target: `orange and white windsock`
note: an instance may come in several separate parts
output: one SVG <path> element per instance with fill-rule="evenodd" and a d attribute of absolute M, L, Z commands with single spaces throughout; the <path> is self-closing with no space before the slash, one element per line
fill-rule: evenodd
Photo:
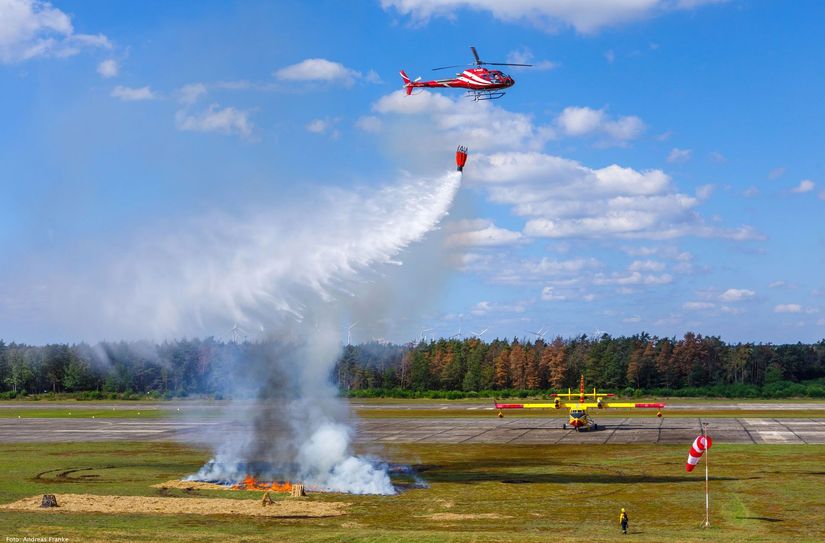
<path fill-rule="evenodd" d="M 712 439 L 708 436 L 700 435 L 693 442 L 686 464 L 686 471 L 691 472 L 704 454 L 705 450 L 710 448 L 712 444 Z"/>

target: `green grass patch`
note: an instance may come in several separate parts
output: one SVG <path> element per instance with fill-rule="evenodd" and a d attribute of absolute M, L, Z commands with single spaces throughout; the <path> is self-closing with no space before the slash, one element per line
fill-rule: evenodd
<path fill-rule="evenodd" d="M 684 464 L 688 446 L 656 445 L 545 446 L 408 444 L 375 451 L 391 461 L 411 464 L 430 487 L 404 491 L 396 496 L 370 496 L 310 495 L 313 500 L 347 501 L 351 504 L 347 516 L 325 519 L 256 519 L 218 516 L 1 513 L 0 522 L 3 536 L 26 537 L 60 536 L 79 541 L 355 541 L 474 542 L 605 541 L 619 537 L 618 510 L 625 506 L 630 516 L 630 536 L 635 541 L 825 541 L 825 505 L 820 497 L 825 475 L 825 445 L 715 445 L 711 450 L 711 529 L 699 529 L 704 516 L 704 469 L 685 474 Z M 171 443 L 106 442 L 90 444 L 0 444 L 0 502 L 5 503 L 27 496 L 60 492 L 153 496 L 163 492 L 150 485 L 192 473 L 208 458 L 209 452 Z M 194 491 L 192 495 L 259 499 L 259 492 Z M 184 491 L 165 491 L 184 496 Z"/>
<path fill-rule="evenodd" d="M 109 419 L 114 418 L 154 419 L 169 416 L 169 412 L 155 408 L 133 408 L 127 409 L 118 407 L 114 408 L 94 408 L 82 407 L 78 408 L 62 407 L 38 408 L 22 407 L 0 408 L 0 418 L 105 418 Z"/>

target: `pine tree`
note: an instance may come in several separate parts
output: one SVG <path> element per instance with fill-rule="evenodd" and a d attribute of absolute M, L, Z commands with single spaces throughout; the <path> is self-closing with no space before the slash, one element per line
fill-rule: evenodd
<path fill-rule="evenodd" d="M 510 365 L 509 361 L 510 357 L 510 353 L 509 349 L 505 347 L 501 351 L 495 360 L 494 382 L 497 389 L 505 389 L 510 387 Z"/>
<path fill-rule="evenodd" d="M 523 347 L 518 341 L 514 341 L 510 353 L 510 379 L 513 387 L 522 390 L 526 388 L 526 374 L 527 360 L 525 351 Z"/>

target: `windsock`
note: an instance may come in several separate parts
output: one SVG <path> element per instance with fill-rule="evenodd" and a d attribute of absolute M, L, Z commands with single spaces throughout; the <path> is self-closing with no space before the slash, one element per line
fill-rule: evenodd
<path fill-rule="evenodd" d="M 692 472 L 694 468 L 701 458 L 705 451 L 705 450 L 710 448 L 712 444 L 712 440 L 709 436 L 699 435 L 694 441 L 690 450 L 686 465 L 686 472 Z"/>
<path fill-rule="evenodd" d="M 466 164 L 468 151 L 467 147 L 459 146 L 456 152 L 456 159 L 457 171 L 462 172 L 465 164 Z"/>

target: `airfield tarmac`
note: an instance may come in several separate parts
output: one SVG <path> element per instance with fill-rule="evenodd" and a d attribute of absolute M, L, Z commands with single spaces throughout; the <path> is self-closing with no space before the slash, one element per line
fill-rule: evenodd
<path fill-rule="evenodd" d="M 453 410 L 476 409 L 490 410 L 489 405 L 445 404 L 445 416 L 416 416 L 417 406 L 381 404 L 381 408 L 405 409 L 404 416 L 388 418 L 368 417 L 357 420 L 355 442 L 362 445 L 404 443 L 568 444 L 590 443 L 615 444 L 687 443 L 701 431 L 703 421 L 709 424 L 709 431 L 717 443 L 758 444 L 825 444 L 825 418 L 780 418 L 736 417 L 736 410 L 754 409 L 757 403 L 740 404 L 702 404 L 701 408 L 731 410 L 731 417 L 627 417 L 596 418 L 598 430 L 583 433 L 561 428 L 565 417 L 529 418 L 510 416 L 499 419 L 491 411 L 489 417 L 480 416 L 468 417 L 452 416 Z M 0 442 L 67 442 L 133 440 L 142 441 L 177 441 L 199 444 L 205 434 L 232 435 L 243 423 L 220 417 L 218 405 L 214 415 L 193 420 L 177 416 L 154 418 L 0 418 Z M 769 409 L 817 410 L 825 409 L 823 403 L 769 403 Z M 192 409 L 193 404 L 157 404 L 156 409 L 173 410 L 182 405 Z M 691 403 L 684 406 L 669 404 L 668 409 L 695 409 L 698 405 Z M 353 408 L 369 410 L 372 406 L 353 402 Z M 441 409 L 440 404 L 428 403 L 426 409 Z M 154 408 L 143 404 L 142 409 L 149 410 Z"/>

